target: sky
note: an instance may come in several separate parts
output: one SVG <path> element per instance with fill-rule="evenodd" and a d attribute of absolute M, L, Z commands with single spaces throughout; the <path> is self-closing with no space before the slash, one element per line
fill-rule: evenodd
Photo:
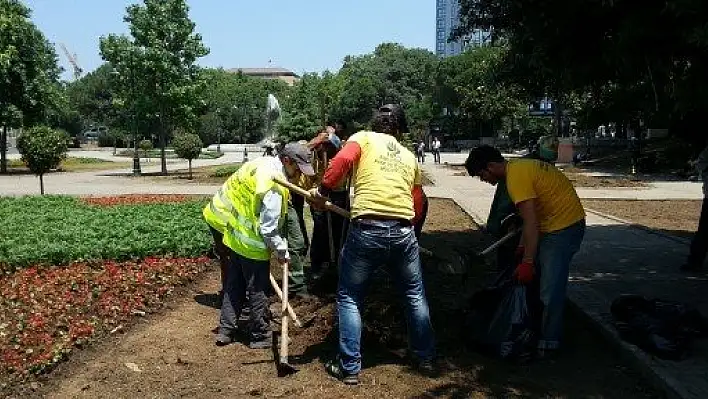
<path fill-rule="evenodd" d="M 282 67 L 300 74 L 307 72 L 335 71 L 339 69 L 345 56 L 369 53 L 381 42 L 396 42 L 408 47 L 418 47 L 433 50 L 435 37 L 435 0 L 358 0 L 354 1 L 340 0 L 188 0 L 190 16 L 211 53 L 197 62 L 202 66 L 231 68 L 246 67 Z M 77 58 L 79 65 L 87 72 L 94 70 L 103 63 L 99 53 L 99 37 L 111 33 L 128 34 L 128 26 L 123 20 L 126 7 L 139 0 L 25 0 L 26 4 L 32 9 L 32 20 L 51 42 L 55 44 L 60 64 L 65 70 L 62 78 L 70 80 L 72 69 L 59 44 L 63 43 Z"/>

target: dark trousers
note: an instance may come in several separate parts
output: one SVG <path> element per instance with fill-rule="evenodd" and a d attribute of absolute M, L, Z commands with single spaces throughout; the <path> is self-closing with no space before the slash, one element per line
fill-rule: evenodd
<path fill-rule="evenodd" d="M 313 231 L 310 252 L 311 273 L 320 273 L 323 263 L 332 262 L 329 245 L 329 240 L 327 216 L 327 211 L 319 211 L 311 208 L 313 221 Z M 334 262 L 338 261 L 340 249 L 342 245 L 342 234 L 348 227 L 348 220 L 336 213 L 330 212 L 332 232 L 332 236 L 334 247 Z M 341 192 L 332 192 L 329 197 L 331 202 L 335 205 L 348 210 L 348 193 L 343 191 Z"/>
<path fill-rule="evenodd" d="M 246 295 L 248 292 L 248 301 L 250 309 L 248 331 L 251 342 L 261 341 L 270 337 L 269 322 L 267 311 L 268 305 L 266 291 L 269 286 L 269 262 L 249 259 L 231 251 L 229 258 L 229 269 L 226 275 L 226 279 L 219 323 L 219 333 L 226 335 L 234 334 L 238 328 L 238 320 L 246 302 Z"/>
<path fill-rule="evenodd" d="M 690 252 L 687 263 L 696 268 L 702 267 L 708 252 L 708 201 L 704 198 L 702 205 L 698 228 L 691 242 Z"/>
<path fill-rule="evenodd" d="M 304 240 L 304 253 L 307 253 L 310 245 L 310 241 L 307 232 L 304 217 L 304 207 L 305 199 L 301 195 L 295 194 L 291 196 L 291 203 L 297 215 L 298 220 L 300 229 Z"/>

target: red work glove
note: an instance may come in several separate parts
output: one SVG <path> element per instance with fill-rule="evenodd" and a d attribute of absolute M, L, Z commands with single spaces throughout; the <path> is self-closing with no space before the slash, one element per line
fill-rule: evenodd
<path fill-rule="evenodd" d="M 534 268 L 532 262 L 521 262 L 517 267 L 514 274 L 518 281 L 523 284 L 529 284 L 533 281 L 534 275 Z"/>

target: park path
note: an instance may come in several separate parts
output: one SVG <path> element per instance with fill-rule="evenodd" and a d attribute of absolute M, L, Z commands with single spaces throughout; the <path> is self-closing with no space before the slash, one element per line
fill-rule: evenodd
<path fill-rule="evenodd" d="M 153 179 L 144 177 L 140 178 L 128 177 L 133 170 L 129 168 L 101 171 L 81 172 L 68 172 L 52 173 L 44 176 L 45 194 L 88 195 L 149 194 L 213 194 L 220 186 L 190 183 L 183 184 L 175 183 L 158 183 Z M 35 195 L 39 193 L 39 179 L 33 175 L 0 175 L 0 196 L 10 196 Z M 227 152 L 222 157 L 215 159 L 197 159 L 192 162 L 192 167 L 219 165 L 243 161 L 243 153 Z M 113 157 L 111 151 L 72 151 L 69 156 L 97 158 L 122 162 L 130 162 L 131 158 Z M 141 169 L 143 173 L 156 173 L 160 171 L 159 159 L 153 159 L 148 162 L 141 162 Z M 188 163 L 183 160 L 169 160 L 168 171 L 188 168 Z M 249 154 L 250 160 L 262 154 Z"/>
<path fill-rule="evenodd" d="M 587 231 L 583 244 L 572 265 L 568 296 L 572 306 L 588 317 L 612 345 L 619 348 L 629 361 L 633 362 L 658 386 L 666 390 L 672 396 L 683 398 L 708 398 L 708 342 L 698 342 L 688 359 L 678 362 L 655 358 L 620 340 L 613 326 L 610 311 L 611 301 L 621 294 L 634 294 L 686 303 L 695 306 L 708 317 L 708 274 L 704 272 L 687 274 L 679 271 L 679 267 L 685 259 L 689 249 L 687 241 L 658 232 L 633 226 L 619 219 L 606 217 L 601 211 L 587 210 Z M 475 178 L 471 178 L 463 172 L 427 162 L 424 166 L 426 173 L 434 182 L 436 186 L 424 188 L 429 196 L 453 199 L 480 224 L 485 224 L 495 189 Z M 692 182 L 652 182 L 648 188 L 632 189 L 577 189 L 579 196 L 585 199 L 702 199 L 701 183 Z M 457 153 L 450 163 L 460 164 L 465 161 Z"/>

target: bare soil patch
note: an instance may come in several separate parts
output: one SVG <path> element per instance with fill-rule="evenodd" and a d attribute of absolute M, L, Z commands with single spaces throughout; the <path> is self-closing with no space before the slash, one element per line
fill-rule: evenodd
<path fill-rule="evenodd" d="M 468 261 L 464 275 L 448 274 L 443 270 L 440 258 L 455 254 L 468 257 L 485 241 L 470 218 L 452 201 L 431 199 L 429 214 L 421 244 L 437 255 L 423 258 L 425 281 L 443 367 L 443 375 L 436 379 L 422 377 L 408 370 L 402 356 L 406 343 L 402 309 L 393 282 L 386 272 L 380 272 L 371 288 L 363 318 L 366 327 L 363 339 L 364 368 L 360 387 L 351 388 L 329 378 L 322 368 L 322 362 L 334 353 L 334 295 L 294 304 L 300 318 L 315 316 L 315 323 L 307 329 L 292 328 L 291 360 L 301 371 L 288 378 L 277 378 L 271 352 L 250 350 L 240 344 L 219 348 L 214 346 L 212 330 L 217 321 L 216 296 L 219 286 L 218 270 L 211 271 L 162 314 L 153 316 L 123 335 L 111 337 L 103 343 L 81 353 L 38 382 L 28 394 L 53 398 L 84 397 L 169 397 L 182 396 L 202 398 L 223 397 L 311 397 L 315 398 L 434 397 L 589 397 L 653 398 L 659 396 L 610 352 L 604 342 L 590 333 L 583 321 L 570 314 L 567 320 L 567 347 L 556 359 L 540 361 L 526 365 L 514 364 L 484 357 L 466 348 L 460 313 L 473 291 L 482 286 L 490 275 L 490 267 L 479 261 Z"/>
<path fill-rule="evenodd" d="M 664 201 L 654 200 L 583 200 L 583 205 L 588 208 L 620 218 L 645 227 L 682 237 L 691 238 L 697 228 L 701 210 L 702 200 L 668 200 Z"/>

